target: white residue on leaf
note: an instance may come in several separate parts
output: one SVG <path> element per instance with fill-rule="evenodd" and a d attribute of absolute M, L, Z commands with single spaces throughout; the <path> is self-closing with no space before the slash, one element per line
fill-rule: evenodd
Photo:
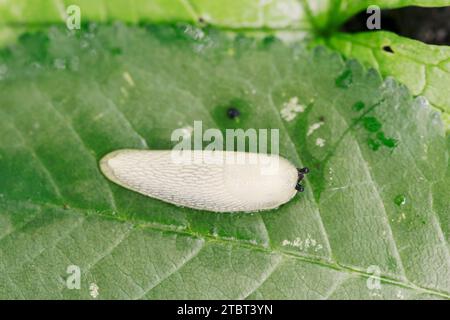
<path fill-rule="evenodd" d="M 99 294 L 99 288 L 96 283 L 91 283 L 89 287 L 90 293 L 90 294 L 93 298 L 97 298 Z"/>
<path fill-rule="evenodd" d="M 321 122 L 317 122 L 311 125 L 308 129 L 307 136 L 309 136 L 315 131 L 321 127 L 324 123 L 323 121 L 319 121 Z"/>
<path fill-rule="evenodd" d="M 317 138 L 315 144 L 320 147 L 324 147 L 325 145 L 326 140 L 325 140 L 321 138 Z"/>
<path fill-rule="evenodd" d="M 189 26 L 186 26 L 184 32 L 195 40 L 202 40 L 205 36 L 205 34 L 202 29 L 196 27 L 191 25 L 187 25 Z"/>
<path fill-rule="evenodd" d="M 403 211 L 399 216 L 397 220 L 397 222 L 401 222 L 406 219 L 406 215 Z"/>
<path fill-rule="evenodd" d="M 127 83 L 131 86 L 135 86 L 134 80 L 133 79 L 130 74 L 126 70 L 123 74 L 123 77 Z"/>
<path fill-rule="evenodd" d="M 288 240 L 286 239 L 282 241 L 282 246 L 289 246 L 298 248 L 301 251 L 306 251 L 310 249 L 316 252 L 323 249 L 323 246 L 317 242 L 318 241 L 313 238 L 312 239 L 309 233 L 306 238 L 307 239 L 302 239 L 298 237 L 293 240 L 294 241 Z"/>
<path fill-rule="evenodd" d="M 281 113 L 281 117 L 286 121 L 292 121 L 296 117 L 298 113 L 304 112 L 306 106 L 299 104 L 298 99 L 298 97 L 292 97 L 288 102 L 284 103 L 280 113 Z"/>
<path fill-rule="evenodd" d="M 373 297 L 377 297 L 381 298 L 382 296 L 382 294 L 381 293 L 374 290 L 373 289 L 370 293 L 371 296 Z"/>
<path fill-rule="evenodd" d="M 401 290 L 398 290 L 396 294 L 396 297 L 399 299 L 403 300 L 404 298 L 404 296 Z"/>

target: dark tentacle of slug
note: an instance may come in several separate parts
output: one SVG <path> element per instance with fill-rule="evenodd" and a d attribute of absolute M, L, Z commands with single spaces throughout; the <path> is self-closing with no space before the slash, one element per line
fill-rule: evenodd
<path fill-rule="evenodd" d="M 309 168 L 305 167 L 303 168 L 297 168 L 298 174 L 298 178 L 297 183 L 295 189 L 299 192 L 303 192 L 304 190 L 304 186 L 299 183 L 304 179 L 305 175 L 309 173 Z"/>

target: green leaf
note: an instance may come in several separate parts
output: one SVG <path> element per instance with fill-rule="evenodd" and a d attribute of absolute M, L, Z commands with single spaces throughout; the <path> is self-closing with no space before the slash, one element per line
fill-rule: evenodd
<path fill-rule="evenodd" d="M 345 0 L 251 0 L 146 0 L 35 0 L 31 3 L 26 0 L 5 0 L 0 3 L 0 21 L 4 24 L 35 24 L 64 22 L 67 17 L 66 8 L 70 5 L 78 5 L 81 10 L 82 21 L 111 21 L 118 20 L 135 23 L 141 21 L 154 22 L 190 22 L 197 23 L 201 20 L 217 27 L 227 28 L 274 29 L 297 29 L 329 33 L 355 14 L 364 10 L 371 5 L 377 5 L 383 8 L 396 8 L 415 5 L 436 7 L 450 5 L 450 0 L 365 0 L 361 1 Z"/>
<path fill-rule="evenodd" d="M 360 0 L 356 1 L 352 0 L 336 0 L 316 1 L 300 0 L 306 6 L 310 8 L 311 15 L 315 17 L 316 25 L 321 31 L 329 35 L 347 20 L 356 14 L 364 11 L 371 6 L 377 6 L 383 9 L 392 9 L 410 6 L 431 7 L 441 7 L 450 5 L 450 0 Z"/>
<path fill-rule="evenodd" d="M 5 0 L 0 5 L 0 21 L 5 24 L 36 23 L 51 23 L 64 22 L 67 16 L 66 9 L 69 5 L 78 5 L 81 10 L 81 20 L 86 21 L 112 21 L 117 19 L 123 21 L 135 23 L 140 21 L 163 22 L 199 22 L 200 17 L 206 22 L 218 26 L 234 28 L 250 28 L 299 26 L 304 17 L 302 13 L 301 4 L 296 0 L 281 0 L 274 2 L 270 1 L 264 2 L 252 0 L 217 0 L 213 1 L 203 0 L 133 0 L 129 1 L 119 0 L 103 0 L 99 1 L 81 0 L 56 0 L 38 0 L 31 2 L 23 0 Z"/>
<path fill-rule="evenodd" d="M 127 27 L 116 25 L 91 27 L 89 32 L 67 33 L 67 29 L 51 28 L 45 33 L 22 35 L 18 45 L 1 52 L 0 63 L 2 67 L 0 108 L 0 298 L 91 298 L 91 284 L 98 286 L 99 298 L 155 299 L 160 298 L 367 298 L 450 298 L 450 289 L 448 167 L 448 147 L 441 121 L 422 98 L 412 98 L 406 89 L 391 79 L 383 81 L 374 70 L 367 71 L 354 61 L 343 62 L 339 56 L 319 47 L 311 52 L 300 43 L 286 45 L 272 38 L 261 41 L 238 36 L 233 39 L 221 32 L 184 27 Z M 304 192 L 279 209 L 255 214 L 219 214 L 176 207 L 121 188 L 104 178 L 98 168 L 98 160 L 107 153 L 120 148 L 167 149 L 171 147 L 170 134 L 175 128 L 192 126 L 194 120 L 203 120 L 203 128 L 275 128 L 280 130 L 280 153 L 298 166 L 306 165 L 312 168 Z M 66 282 L 71 276 L 66 271 L 71 264 L 81 268 L 81 290 L 67 289 Z M 289 101 L 301 104 L 304 109 L 287 122 L 281 115 Z M 226 107 L 239 99 L 242 117 L 238 123 L 226 117 Z M 380 278 L 380 290 L 370 286 Z"/>
<path fill-rule="evenodd" d="M 450 127 L 450 93 L 448 89 L 450 82 L 450 47 L 429 45 L 413 40 L 398 36 L 389 32 L 369 32 L 356 34 L 336 34 L 325 41 L 330 47 L 341 52 L 344 56 L 357 59 L 367 66 L 375 68 L 384 76 L 393 76 L 408 87 L 415 96 L 422 95 L 426 97 L 434 107 L 442 112 L 447 126 Z"/>
<path fill-rule="evenodd" d="M 13 42 L 23 30 L 34 30 L 50 23 L 64 23 L 67 17 L 66 8 L 70 5 L 78 5 L 81 10 L 83 22 L 92 21 L 110 21 L 119 20 L 132 23 L 143 22 L 161 23 L 166 22 L 185 22 L 202 24 L 203 21 L 220 28 L 269 31 L 278 29 L 295 31 L 295 39 L 316 34 L 326 35 L 325 39 L 314 37 L 314 43 L 325 43 L 347 56 L 359 59 L 366 64 L 377 69 L 385 76 L 393 76 L 408 86 L 414 95 L 422 94 L 430 100 L 434 107 L 443 112 L 443 118 L 448 130 L 450 126 L 450 116 L 448 112 L 450 104 L 446 89 L 448 80 L 447 60 L 449 47 L 430 46 L 387 33 L 360 35 L 337 34 L 333 32 L 348 19 L 358 12 L 363 11 L 370 5 L 376 5 L 382 8 L 396 8 L 410 6 L 438 7 L 450 5 L 450 0 L 374 0 L 368 1 L 328 0 L 324 1 L 292 0 L 263 1 L 255 0 L 178 0 L 174 1 L 160 0 L 141 0 L 125 1 L 121 0 L 95 1 L 80 0 L 72 1 L 37 0 L 32 3 L 25 0 L 12 0 L 0 2 L 0 22 L 5 25 L 0 29 L 0 45 Z M 390 55 L 381 51 L 380 44 L 390 42 L 404 48 L 402 54 Z M 436 66 L 438 60 L 443 66 Z"/>

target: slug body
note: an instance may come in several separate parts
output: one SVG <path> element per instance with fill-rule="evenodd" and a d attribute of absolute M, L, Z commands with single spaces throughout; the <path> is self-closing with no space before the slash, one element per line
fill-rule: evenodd
<path fill-rule="evenodd" d="M 254 154 L 240 152 L 218 151 L 181 151 L 192 161 L 174 161 L 172 150 L 159 151 L 137 150 L 129 150 L 125 149 L 112 152 L 103 157 L 100 162 L 100 169 L 106 177 L 117 184 L 150 197 L 154 198 L 180 206 L 216 212 L 248 212 L 266 210 L 276 208 L 292 199 L 297 192 L 296 188 L 299 178 L 299 171 L 287 160 L 276 155 Z M 240 157 L 246 160 L 232 163 L 226 159 Z M 257 163 L 250 161 L 250 155 L 257 155 L 258 159 Z M 201 162 L 193 161 L 202 158 Z M 220 158 L 224 161 L 215 161 Z M 267 172 L 268 167 L 273 168 Z"/>

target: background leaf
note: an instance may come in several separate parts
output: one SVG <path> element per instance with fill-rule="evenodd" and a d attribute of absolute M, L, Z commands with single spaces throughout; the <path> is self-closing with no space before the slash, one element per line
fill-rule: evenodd
<path fill-rule="evenodd" d="M 67 16 L 66 9 L 69 5 L 78 5 L 82 12 L 82 18 L 86 21 L 95 21 L 102 22 L 118 20 L 134 23 L 142 21 L 157 23 L 166 22 L 187 22 L 198 23 L 200 18 L 206 22 L 217 27 L 230 28 L 252 28 L 256 29 L 267 28 L 275 29 L 280 28 L 302 29 L 317 31 L 329 32 L 343 23 L 349 18 L 371 5 L 377 5 L 383 8 L 398 8 L 409 6 L 437 7 L 450 5 L 450 0 L 365 0 L 361 1 L 341 0 L 269 0 L 265 1 L 255 0 L 143 0 L 99 0 L 95 1 L 85 0 L 35 0 L 31 3 L 25 0 L 5 0 L 0 3 L 0 21 L 4 24 L 28 24 L 65 22 Z"/>
<path fill-rule="evenodd" d="M 89 298 L 89 284 L 97 283 L 101 298 L 311 298 L 450 298 L 450 287 L 448 174 L 448 147 L 441 121 L 423 98 L 412 98 L 407 90 L 392 79 L 383 81 L 374 70 L 365 71 L 356 61 L 345 61 L 321 47 L 309 52 L 299 43 L 288 46 L 270 37 L 262 41 L 238 36 L 233 39 L 218 31 L 183 27 L 126 27 L 116 24 L 112 26 L 91 26 L 88 32 L 79 33 L 53 27 L 44 33 L 22 35 L 18 45 L 2 51 L 0 61 L 3 68 L 0 101 L 0 270 L 0 296 L 4 298 Z M 218 214 L 179 208 L 126 190 L 107 181 L 98 170 L 98 160 L 106 153 L 119 148 L 166 149 L 171 147 L 170 134 L 177 127 L 189 128 L 195 120 L 202 120 L 205 128 L 276 128 L 280 130 L 280 153 L 294 163 L 311 167 L 305 192 L 277 210 L 253 214 Z M 80 265 L 82 272 L 82 290 L 70 290 L 65 286 L 67 265 Z M 380 268 L 382 284 L 380 290 L 368 290 L 367 282 L 372 266 Z M 237 98 L 240 102 L 242 116 L 238 123 L 226 117 L 226 110 Z M 304 106 L 289 122 L 282 117 L 289 102 Z"/>
<path fill-rule="evenodd" d="M 450 128 L 450 99 L 447 93 L 449 47 L 427 45 L 388 33 L 366 33 L 355 35 L 336 33 L 339 27 L 352 16 L 372 5 L 376 5 L 384 9 L 410 6 L 437 7 L 450 5 L 450 0 L 375 0 L 367 1 L 331 0 L 270 0 L 266 1 L 252 0 L 132 0 L 128 1 L 118 0 L 99 1 L 81 0 L 36 0 L 31 3 L 25 0 L 4 0 L 0 4 L 0 39 L 0 45 L 11 43 L 24 31 L 32 31 L 53 23 L 64 23 L 67 17 L 66 8 L 70 5 L 80 5 L 83 23 L 88 21 L 107 22 L 118 20 L 131 23 L 145 22 L 158 23 L 174 23 L 187 22 L 199 25 L 206 23 L 219 28 L 262 32 L 289 31 L 287 38 L 297 39 L 307 37 L 313 39 L 313 44 L 326 44 L 348 57 L 355 58 L 376 69 L 384 76 L 393 76 L 406 85 L 414 95 L 424 95 L 436 109 L 440 110 L 447 128 Z M 388 41 L 391 46 L 396 46 L 399 51 L 395 54 L 386 53 L 381 50 Z"/>
<path fill-rule="evenodd" d="M 450 83 L 450 46 L 440 46 L 428 45 L 421 42 L 401 37 L 389 32 L 368 32 L 350 35 L 341 33 L 324 40 L 328 46 L 341 52 L 347 57 L 357 59 L 367 66 L 379 70 L 382 75 L 386 76 L 391 75 L 406 85 L 415 96 L 422 95 L 426 97 L 434 107 L 442 112 L 447 126 L 450 126 L 450 91 L 446 89 Z"/>
<path fill-rule="evenodd" d="M 318 29 L 327 34 L 331 34 L 331 31 L 335 31 L 338 27 L 344 23 L 350 18 L 360 12 L 365 12 L 369 6 L 377 6 L 383 9 L 392 9 L 410 6 L 429 7 L 441 7 L 450 5 L 450 0 L 362 0 L 358 1 L 346 0 L 322 0 L 316 1 L 300 0 L 304 5 L 311 12 L 311 16 L 315 17 L 316 25 Z"/>

